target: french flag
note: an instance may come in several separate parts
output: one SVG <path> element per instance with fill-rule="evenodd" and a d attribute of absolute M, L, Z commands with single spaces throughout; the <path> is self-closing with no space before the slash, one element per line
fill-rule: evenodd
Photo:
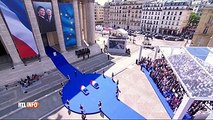
<path fill-rule="evenodd" d="M 33 57 L 38 55 L 38 52 L 34 37 L 32 31 L 31 25 L 30 25 L 26 11 L 23 3 L 22 0 L 0 0 L 0 8 L 3 16 L 8 27 L 15 45 L 21 58 L 21 59 Z"/>

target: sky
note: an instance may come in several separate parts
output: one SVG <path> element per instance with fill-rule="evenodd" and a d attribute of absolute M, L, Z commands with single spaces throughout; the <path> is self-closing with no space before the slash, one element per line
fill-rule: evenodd
<path fill-rule="evenodd" d="M 95 2 L 97 2 L 102 5 L 104 5 L 105 2 L 112 1 L 110 0 L 95 0 Z"/>

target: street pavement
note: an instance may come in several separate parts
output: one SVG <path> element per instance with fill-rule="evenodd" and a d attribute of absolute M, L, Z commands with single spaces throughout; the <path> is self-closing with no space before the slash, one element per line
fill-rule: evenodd
<path fill-rule="evenodd" d="M 120 99 L 129 106 L 142 115 L 146 118 L 156 118 L 169 119 L 168 115 L 162 105 L 160 101 L 149 83 L 144 74 L 140 71 L 140 67 L 135 64 L 135 62 L 139 55 L 139 49 L 144 37 L 142 35 L 138 35 L 134 44 L 129 39 L 128 42 L 127 47 L 131 49 L 131 56 L 113 55 L 110 54 L 110 60 L 107 59 L 107 54 L 100 54 L 87 59 L 72 64 L 81 71 L 88 73 L 97 72 L 102 73 L 103 69 L 105 71 L 105 75 L 110 76 L 114 73 L 115 75 L 115 80 L 119 80 L 119 87 L 122 92 L 120 95 Z M 15 86 L 10 90 L 4 91 L 6 90 L 0 91 L 2 93 L 0 96 L 0 109 L 0 118 L 23 118 L 23 116 L 27 119 L 76 119 L 76 118 L 80 119 L 81 115 L 73 113 L 69 116 L 66 109 L 62 106 L 61 99 L 58 93 L 58 91 L 62 88 L 60 84 L 62 80 L 64 82 L 68 80 L 65 78 L 56 70 L 47 75 L 44 81 L 48 82 L 38 84 L 37 86 L 31 88 L 27 94 L 25 95 L 19 86 Z M 41 103 L 41 107 L 37 109 L 19 109 L 16 105 L 19 100 L 31 100 L 29 101 L 37 100 Z M 185 41 L 167 41 L 154 39 L 151 43 L 155 46 L 161 45 L 178 46 L 184 46 Z M 103 43 L 107 40 L 107 36 L 102 36 L 97 33 L 96 36 L 96 41 L 102 49 L 104 47 Z M 93 115 L 88 115 L 86 119 L 108 119 L 101 114 L 95 114 Z M 155 51 L 148 49 L 144 49 L 142 55 L 152 57 Z M 52 81 L 57 81 L 53 84 L 49 85 Z M 60 77 L 53 76 L 57 73 Z M 43 89 L 46 87 L 50 87 L 45 90 Z M 156 105 L 152 108 L 149 106 Z M 6 103 L 1 101 L 9 101 Z"/>

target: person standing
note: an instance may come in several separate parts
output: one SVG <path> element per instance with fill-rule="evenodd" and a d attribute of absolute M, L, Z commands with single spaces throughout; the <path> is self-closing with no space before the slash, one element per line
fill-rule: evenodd
<path fill-rule="evenodd" d="M 120 101 L 118 97 L 119 95 L 119 93 L 117 89 L 116 92 L 116 98 Z"/>
<path fill-rule="evenodd" d="M 118 99 L 119 96 L 120 91 L 121 92 L 118 87 L 117 85 L 116 92 L 116 97 L 119 101 L 119 97 Z"/>
<path fill-rule="evenodd" d="M 114 77 L 114 73 L 112 71 L 112 80 Z"/>
<path fill-rule="evenodd" d="M 71 115 L 71 111 L 69 109 L 68 111 L 68 115 Z"/>
<path fill-rule="evenodd" d="M 119 80 L 118 79 L 116 83 L 118 87 L 119 84 Z"/>
<path fill-rule="evenodd" d="M 77 71 L 75 69 L 74 74 L 76 77 L 77 75 Z"/>
<path fill-rule="evenodd" d="M 102 103 L 103 102 L 99 101 L 98 105 L 99 107 L 100 112 L 102 107 Z"/>
<path fill-rule="evenodd" d="M 86 120 L 86 114 L 82 114 L 81 118 L 82 116 L 82 120 Z"/>
<path fill-rule="evenodd" d="M 108 61 L 110 59 L 110 55 L 108 53 L 107 55 Z"/>
<path fill-rule="evenodd" d="M 61 90 L 60 89 L 59 94 L 62 98 L 62 96 L 63 94 Z"/>
<path fill-rule="evenodd" d="M 84 111 L 84 110 L 82 105 L 80 103 L 80 110 L 83 115 Z"/>
<path fill-rule="evenodd" d="M 105 71 L 103 69 L 103 76 L 105 79 L 105 74 L 104 76 Z"/>

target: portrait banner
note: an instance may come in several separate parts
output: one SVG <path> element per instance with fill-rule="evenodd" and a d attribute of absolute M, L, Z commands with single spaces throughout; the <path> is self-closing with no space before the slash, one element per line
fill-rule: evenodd
<path fill-rule="evenodd" d="M 38 2 L 34 1 L 33 4 L 33 8 L 34 6 L 35 13 L 37 17 L 37 19 L 39 26 L 40 32 L 43 34 L 44 33 L 56 31 L 55 22 L 54 15 L 52 10 L 52 6 L 51 2 Z"/>

